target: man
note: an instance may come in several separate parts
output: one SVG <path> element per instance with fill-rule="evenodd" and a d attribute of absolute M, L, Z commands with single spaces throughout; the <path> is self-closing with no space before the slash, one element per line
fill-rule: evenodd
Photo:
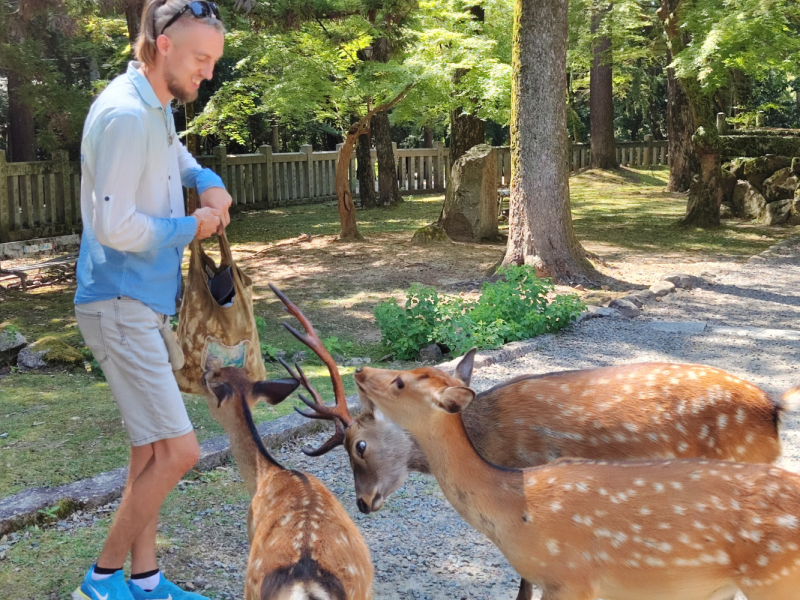
<path fill-rule="evenodd" d="M 82 335 L 102 368 L 131 440 L 130 470 L 125 491 L 99 558 L 72 595 L 74 600 L 201 600 L 203 596 L 183 591 L 163 577 L 157 568 L 155 546 L 159 510 L 167 494 L 196 462 L 200 450 L 170 366 L 166 342 L 171 333 L 168 316 L 174 314 L 183 249 L 193 238 L 205 239 L 228 224 L 231 198 L 214 172 L 200 167 L 177 138 L 170 103 L 173 98 L 186 102 L 194 101 L 201 82 L 213 76 L 213 67 L 223 54 L 224 31 L 216 5 L 206 1 L 149 0 L 143 9 L 142 30 L 135 46 L 137 61 L 131 62 L 126 73 L 116 78 L 96 100 L 87 117 L 83 132 L 81 207 L 84 228 L 79 258 L 75 313 Z M 198 188 L 201 207 L 191 216 L 184 216 L 182 186 Z M 131 553 L 131 579 L 127 584 L 121 567 Z"/>

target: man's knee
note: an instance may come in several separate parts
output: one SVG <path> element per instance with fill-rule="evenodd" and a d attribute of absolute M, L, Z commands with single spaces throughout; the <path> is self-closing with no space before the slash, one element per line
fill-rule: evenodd
<path fill-rule="evenodd" d="M 197 463 L 200 453 L 199 445 L 193 432 L 192 433 L 176 438 L 165 440 L 159 443 L 163 445 L 162 459 L 167 462 L 171 470 L 182 474 L 188 471 Z"/>

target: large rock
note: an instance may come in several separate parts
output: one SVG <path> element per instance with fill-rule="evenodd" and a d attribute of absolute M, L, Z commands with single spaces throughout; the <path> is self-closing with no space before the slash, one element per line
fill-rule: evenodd
<path fill-rule="evenodd" d="M 735 215 L 732 206 L 724 203 L 720 205 L 720 219 L 732 219 Z"/>
<path fill-rule="evenodd" d="M 749 159 L 742 157 L 734 158 L 729 164 L 729 171 L 739 180 L 745 180 L 744 167 L 745 163 Z"/>
<path fill-rule="evenodd" d="M 27 344 L 26 338 L 16 330 L 5 329 L 0 332 L 0 365 L 13 365 L 19 353 Z"/>
<path fill-rule="evenodd" d="M 766 200 L 756 187 L 752 185 L 749 181 L 737 183 L 732 200 L 733 211 L 736 216 L 749 219 L 755 219 L 762 220 L 766 208 Z"/>
<path fill-rule="evenodd" d="M 793 199 L 789 218 L 787 222 L 791 225 L 800 225 L 800 187 L 798 187 L 795 192 L 795 195 Z"/>
<path fill-rule="evenodd" d="M 732 198 L 737 182 L 737 178 L 734 174 L 727 170 L 722 170 L 721 184 L 722 192 L 722 203 L 728 203 L 732 202 Z"/>
<path fill-rule="evenodd" d="M 763 223 L 767 225 L 777 225 L 785 223 L 788 221 L 791 215 L 793 204 L 793 199 L 783 199 L 767 204 L 763 219 Z"/>
<path fill-rule="evenodd" d="M 17 365 L 21 371 L 33 370 L 42 368 L 48 366 L 43 357 L 47 354 L 46 350 L 38 351 L 30 347 L 22 348 L 17 356 Z"/>
<path fill-rule="evenodd" d="M 747 160 L 744 164 L 744 173 L 746 180 L 752 184 L 761 193 L 763 193 L 763 185 L 765 180 L 771 176 L 777 171 L 791 166 L 793 160 L 787 156 L 767 155 Z"/>
<path fill-rule="evenodd" d="M 763 186 L 765 200 L 769 203 L 785 199 L 791 199 L 794 195 L 798 180 L 791 167 L 787 167 L 777 171 L 765 180 Z"/>
<path fill-rule="evenodd" d="M 692 289 L 702 284 L 705 281 L 700 277 L 682 273 L 673 272 L 665 275 L 660 280 L 672 283 L 676 288 L 685 289 Z"/>
<path fill-rule="evenodd" d="M 442 350 L 440 348 L 437 343 L 432 343 L 420 350 L 418 358 L 420 362 L 428 362 L 437 363 L 442 360 L 443 356 Z"/>
<path fill-rule="evenodd" d="M 496 153 L 490 145 L 479 144 L 469 150 L 457 160 L 452 169 L 451 181 L 452 185 L 445 201 L 442 225 L 448 236 L 455 241 L 472 242 L 494 238 L 498 235 L 498 209 Z"/>
<path fill-rule="evenodd" d="M 619 298 L 613 300 L 609 303 L 608 307 L 617 311 L 625 317 L 628 318 L 635 318 L 641 314 L 641 308 L 633 301 L 626 298 Z"/>
<path fill-rule="evenodd" d="M 649 290 L 658 298 L 661 298 L 671 293 L 675 292 L 676 288 L 673 282 L 664 281 L 660 281 L 650 286 Z"/>

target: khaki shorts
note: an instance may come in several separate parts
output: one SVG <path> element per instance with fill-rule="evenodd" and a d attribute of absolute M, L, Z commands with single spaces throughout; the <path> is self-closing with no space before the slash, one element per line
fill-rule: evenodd
<path fill-rule="evenodd" d="M 161 440 L 185 435 L 193 429 L 169 362 L 168 352 L 160 329 L 169 328 L 169 317 L 156 312 L 139 301 L 124 296 L 112 299 L 76 305 L 75 312 L 80 330 L 87 345 L 100 365 L 107 380 L 133 446 L 141 446 Z"/>

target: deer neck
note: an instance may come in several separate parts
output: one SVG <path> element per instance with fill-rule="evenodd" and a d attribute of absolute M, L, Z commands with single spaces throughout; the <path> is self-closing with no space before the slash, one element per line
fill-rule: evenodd
<path fill-rule="evenodd" d="M 487 462 L 477 453 L 468 436 L 461 415 L 455 414 L 437 413 L 436 417 L 427 423 L 425 429 L 415 436 L 426 456 L 431 470 L 443 492 L 451 504 L 464 519 L 498 545 L 501 532 L 509 527 L 515 527 L 527 514 L 523 486 L 523 471 L 496 467 Z"/>
<path fill-rule="evenodd" d="M 272 476 L 284 468 L 268 453 L 261 440 L 249 409 L 243 401 L 237 413 L 234 426 L 229 428 L 228 434 L 231 445 L 231 450 L 247 489 L 252 498 L 255 494 L 259 485 L 259 481 Z"/>

